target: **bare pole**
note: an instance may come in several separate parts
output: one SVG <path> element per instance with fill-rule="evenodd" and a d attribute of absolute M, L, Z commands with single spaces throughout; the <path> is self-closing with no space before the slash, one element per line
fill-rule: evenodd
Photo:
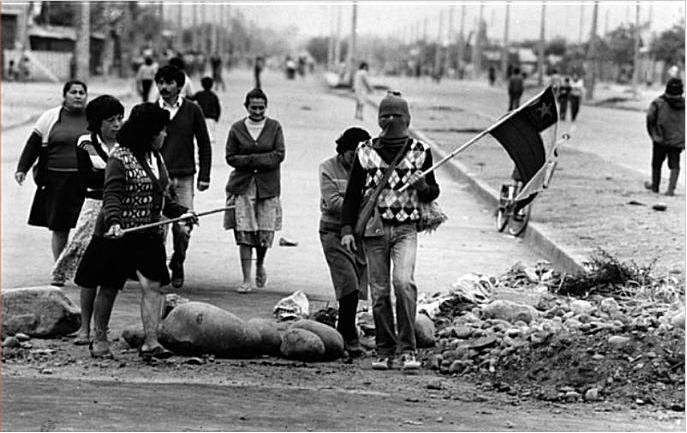
<path fill-rule="evenodd" d="M 459 72 L 462 67 L 464 53 L 465 39 L 464 34 L 465 22 L 466 10 L 466 6 L 464 3 L 461 7 L 461 19 L 459 39 L 457 50 L 457 65 Z"/>
<path fill-rule="evenodd" d="M 640 49 L 640 4 L 637 0 L 635 8 L 635 18 L 634 41 L 634 51 L 633 70 L 632 85 L 634 94 L 637 94 L 638 90 L 639 77 Z"/>
<path fill-rule="evenodd" d="M 586 86 L 586 94 L 585 96 L 587 100 L 593 100 L 594 96 L 594 88 L 598 72 L 597 32 L 598 12 L 598 1 L 595 1 L 592 16 L 592 23 L 590 31 L 589 44 L 588 51 L 586 56 L 587 64 L 587 70 L 589 73 L 589 79 Z"/>
<path fill-rule="evenodd" d="M 503 44 L 501 62 L 501 72 L 505 75 L 507 71 L 508 67 L 509 48 L 508 44 L 509 30 L 509 20 L 510 2 L 506 2 L 505 16 L 504 29 Z"/>
<path fill-rule="evenodd" d="M 481 72 L 482 68 L 482 43 L 481 32 L 483 19 L 484 5 L 485 4 L 481 3 L 479 11 L 479 18 L 477 22 L 477 28 L 475 42 L 475 48 L 473 54 L 473 58 L 474 72 L 475 76 L 479 76 Z"/>
<path fill-rule="evenodd" d="M 357 60 L 356 46 L 357 42 L 357 2 L 354 2 L 352 6 L 351 30 L 350 35 L 347 60 L 348 80 L 349 84 L 352 83 L 354 67 Z"/>
<path fill-rule="evenodd" d="M 178 3 L 177 8 L 177 30 L 176 41 L 178 50 L 183 51 L 183 13 L 183 5 Z"/>
<path fill-rule="evenodd" d="M 129 228 L 122 230 L 122 233 L 125 234 L 133 232 L 169 224 L 176 222 L 187 220 L 190 218 L 186 217 L 176 217 L 178 218 L 167 219 L 134 227 Z M 231 205 L 225 207 L 201 212 L 197 212 L 195 215 L 198 217 L 221 212 L 235 208 L 235 205 Z"/>
<path fill-rule="evenodd" d="M 80 2 L 74 4 L 76 8 L 78 20 L 76 31 L 76 41 L 74 53 L 75 73 L 75 78 L 88 81 L 90 73 L 89 66 L 90 68 L 90 2 Z"/>
<path fill-rule="evenodd" d="M 545 25 L 546 7 L 546 3 L 542 3 L 541 15 L 540 28 L 540 35 L 538 51 L 538 84 L 539 86 L 543 85 L 544 67 L 544 57 L 545 35 Z"/>
<path fill-rule="evenodd" d="M 448 25 L 447 34 L 448 46 L 446 47 L 445 60 L 445 68 L 448 77 L 448 72 L 451 67 L 451 62 L 452 58 L 451 53 L 451 44 L 454 38 L 454 6 L 450 6 L 448 13 Z"/>
<path fill-rule="evenodd" d="M 336 35 L 335 39 L 334 56 L 334 65 L 337 69 L 341 61 L 341 38 L 342 16 L 342 10 L 340 5 L 337 5 L 336 8 L 337 14 Z"/>
<path fill-rule="evenodd" d="M 192 4 L 192 49 L 197 51 L 198 47 L 198 31 L 197 27 L 198 23 L 197 10 L 197 3 Z"/>
<path fill-rule="evenodd" d="M 583 2 L 581 5 L 580 3 L 580 14 L 579 27 L 579 31 L 578 42 L 581 44 L 583 40 L 583 36 L 584 16 L 584 12 L 585 6 Z"/>
<path fill-rule="evenodd" d="M 443 14 L 444 14 L 443 10 L 440 10 L 439 15 L 438 30 L 435 54 L 434 75 L 438 78 L 442 76 L 441 69 L 441 47 L 442 41 L 441 41 L 443 33 Z"/>

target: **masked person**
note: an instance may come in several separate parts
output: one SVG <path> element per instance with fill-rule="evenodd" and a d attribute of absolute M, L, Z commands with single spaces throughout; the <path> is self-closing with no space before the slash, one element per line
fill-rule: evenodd
<path fill-rule="evenodd" d="M 357 149 L 343 203 L 341 222 L 342 246 L 352 252 L 363 246 L 366 253 L 375 327 L 376 350 L 379 358 L 372 364 L 373 369 L 388 369 L 393 367 L 393 362 L 397 352 L 401 353 L 401 369 L 406 370 L 418 369 L 421 363 L 416 358 L 415 320 L 417 297 L 417 287 L 414 280 L 414 272 L 417 249 L 417 224 L 420 219 L 420 202 L 428 203 L 438 197 L 440 190 L 433 173 L 421 178 L 420 173 L 432 165 L 432 156 L 428 146 L 409 137 L 410 114 L 407 102 L 398 93 L 390 92 L 379 104 L 378 123 L 381 128 L 380 136 L 360 144 Z M 363 198 L 372 194 L 387 168 L 393 163 L 397 156 L 401 156 L 391 176 L 381 190 L 375 204 L 381 220 L 381 229 L 377 232 L 362 234 L 362 240 L 356 240 L 352 233 Z M 392 282 L 396 299 L 396 327 L 392 309 L 391 290 Z M 405 185 L 410 186 L 402 192 L 397 191 Z"/>
<path fill-rule="evenodd" d="M 362 247 L 353 252 L 341 246 L 341 211 L 349 175 L 355 156 L 355 152 L 359 143 L 370 139 L 369 133 L 363 129 L 354 127 L 346 130 L 336 141 L 336 149 L 337 155 L 322 162 L 319 167 L 319 177 L 321 197 L 320 203 L 321 215 L 319 227 L 319 233 L 325 257 L 329 267 L 338 305 L 338 315 L 337 328 L 344 340 L 344 347 L 350 357 L 357 357 L 365 354 L 359 343 L 359 338 L 355 323 L 358 303 L 359 299 L 367 299 L 367 269 L 365 256 Z"/>

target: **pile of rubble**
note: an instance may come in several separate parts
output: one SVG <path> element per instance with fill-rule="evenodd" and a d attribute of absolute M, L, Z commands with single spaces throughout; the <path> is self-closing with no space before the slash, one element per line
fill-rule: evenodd
<path fill-rule="evenodd" d="M 470 377 L 489 384 L 492 388 L 512 394 L 562 402 L 612 400 L 629 400 L 636 405 L 653 404 L 676 410 L 684 410 L 684 368 L 685 332 L 684 287 L 672 280 L 661 280 L 652 288 L 633 288 L 634 297 L 592 295 L 584 300 L 552 294 L 561 278 L 543 262 L 534 269 L 528 269 L 519 264 L 497 279 L 471 275 L 462 279 L 446 292 L 423 300 L 419 307 L 435 321 L 437 346 L 422 354 L 428 366 L 441 374 Z M 496 291 L 513 287 L 539 293 L 539 299 L 535 306 L 494 299 Z"/>

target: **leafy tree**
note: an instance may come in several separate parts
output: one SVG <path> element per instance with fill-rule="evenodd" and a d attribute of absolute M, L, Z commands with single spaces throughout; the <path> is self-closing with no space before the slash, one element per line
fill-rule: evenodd
<path fill-rule="evenodd" d="M 635 25 L 621 25 L 612 31 L 603 39 L 606 44 L 599 44 L 600 51 L 604 57 L 621 67 L 625 65 L 633 63 L 634 55 L 634 39 Z"/>
<path fill-rule="evenodd" d="M 685 60 L 685 24 L 682 22 L 663 32 L 653 42 L 651 46 L 650 51 L 656 60 L 663 60 L 667 65 L 676 64 L 684 64 Z"/>
<path fill-rule="evenodd" d="M 330 37 L 314 37 L 309 40 L 306 45 L 306 49 L 317 63 L 326 64 L 328 57 L 328 53 Z"/>
<path fill-rule="evenodd" d="M 544 53 L 546 56 L 550 55 L 554 55 L 563 56 L 566 54 L 567 46 L 567 42 L 565 38 L 561 37 L 556 37 L 545 44 Z"/>

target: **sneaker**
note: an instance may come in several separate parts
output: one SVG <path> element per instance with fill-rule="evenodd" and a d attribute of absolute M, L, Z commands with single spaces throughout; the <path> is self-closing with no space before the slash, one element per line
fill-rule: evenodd
<path fill-rule="evenodd" d="M 377 370 L 388 370 L 392 368 L 392 362 L 391 358 L 387 357 L 382 357 L 372 362 L 372 369 Z"/>
<path fill-rule="evenodd" d="M 407 353 L 402 355 L 402 370 L 406 371 L 409 370 L 416 370 L 420 369 L 421 365 L 420 361 L 417 360 L 415 354 L 411 353 Z"/>

